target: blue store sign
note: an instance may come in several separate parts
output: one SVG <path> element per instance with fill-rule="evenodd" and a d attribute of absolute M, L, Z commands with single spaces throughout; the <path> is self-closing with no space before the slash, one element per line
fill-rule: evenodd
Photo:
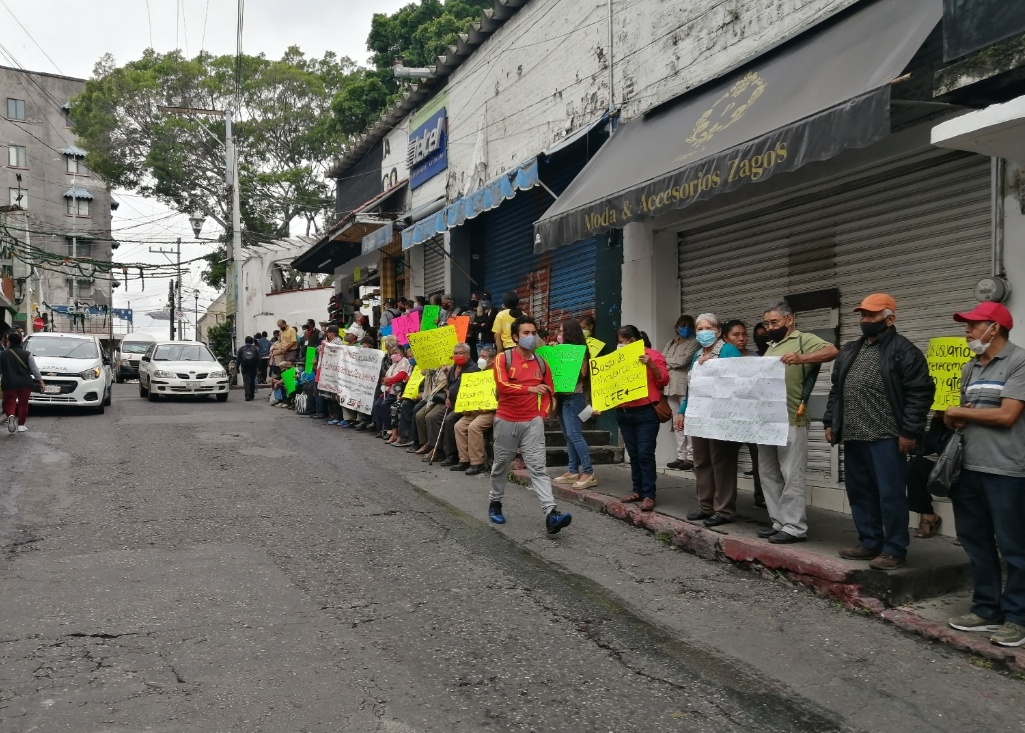
<path fill-rule="evenodd" d="M 407 162 L 410 173 L 410 187 L 416 188 L 447 169 L 447 146 L 448 138 L 446 109 L 442 108 L 413 132 L 409 139 L 407 157 Z"/>

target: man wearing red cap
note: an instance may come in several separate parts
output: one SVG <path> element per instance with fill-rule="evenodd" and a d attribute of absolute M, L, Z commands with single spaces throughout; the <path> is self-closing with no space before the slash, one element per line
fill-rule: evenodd
<path fill-rule="evenodd" d="M 845 486 L 859 538 L 858 546 L 840 551 L 842 559 L 869 560 L 873 570 L 894 570 L 904 565 L 910 539 L 908 526 L 909 512 L 906 490 L 906 456 L 924 436 L 927 416 L 934 397 L 935 385 L 929 374 L 926 360 L 921 351 L 895 330 L 896 302 L 890 295 L 872 293 L 853 311 L 860 314 L 862 337 L 843 346 L 832 371 L 832 384 L 824 417 L 826 440 L 832 444 L 843 442 L 845 449 Z"/>
<path fill-rule="evenodd" d="M 962 369 L 961 406 L 947 408 L 944 418 L 948 426 L 963 430 L 964 450 L 963 465 L 958 484 L 951 493 L 958 538 L 969 557 L 974 585 L 971 613 L 948 620 L 951 627 L 966 631 L 992 632 L 991 642 L 1012 648 L 1025 644 L 1025 415 L 1025 350 L 1008 341 L 1013 320 L 1006 306 L 986 301 L 971 311 L 954 314 L 954 320 L 964 323 L 968 347 L 976 356 Z M 1006 582 L 1002 583 L 1001 557 L 1007 568 Z"/>

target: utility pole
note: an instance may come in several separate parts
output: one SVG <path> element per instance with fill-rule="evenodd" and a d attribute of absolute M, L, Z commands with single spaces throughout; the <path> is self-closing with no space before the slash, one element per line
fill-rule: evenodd
<path fill-rule="evenodd" d="M 198 310 L 199 290 L 195 290 L 194 294 L 195 302 L 194 316 L 195 320 L 194 323 L 194 340 L 199 341 L 199 334 L 198 325 L 199 321 L 198 314 Z"/>
<path fill-rule="evenodd" d="M 171 254 L 176 254 L 176 280 L 171 283 L 170 293 L 170 314 L 171 318 L 170 331 L 170 339 L 175 341 L 175 323 L 176 311 L 178 316 L 178 339 L 182 340 L 183 330 L 181 296 L 181 237 L 176 239 L 176 249 L 174 250 L 150 247 L 149 252 L 157 254 L 162 254 L 169 258 Z"/>
<path fill-rule="evenodd" d="M 169 324 L 170 332 L 169 338 L 173 341 L 175 339 L 175 285 L 174 280 L 169 283 L 169 302 L 170 326 Z"/>

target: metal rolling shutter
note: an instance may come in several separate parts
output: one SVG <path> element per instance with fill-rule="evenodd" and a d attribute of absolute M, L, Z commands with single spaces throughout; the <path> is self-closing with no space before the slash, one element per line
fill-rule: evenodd
<path fill-rule="evenodd" d="M 444 245 L 442 237 L 437 237 L 424 243 L 424 295 L 443 291 L 445 287 L 445 276 L 446 258 L 443 252 Z"/>
<path fill-rule="evenodd" d="M 595 285 L 598 239 L 590 239 L 570 246 L 559 248 L 551 253 L 550 268 L 549 303 L 549 328 L 554 330 L 562 320 L 570 317 L 577 318 L 594 310 L 596 297 Z"/>
<path fill-rule="evenodd" d="M 484 235 L 486 246 L 484 261 L 484 287 L 500 303 L 503 293 L 516 291 L 524 301 L 530 293 L 528 274 L 536 268 L 540 258 L 533 253 L 533 223 L 538 216 L 532 203 L 532 191 L 523 191 L 494 210 L 484 215 Z M 536 317 L 539 304 L 532 303 L 529 312 Z"/>
<path fill-rule="evenodd" d="M 972 304 L 975 281 L 990 273 L 990 160 L 981 156 L 927 150 L 850 174 L 713 214 L 679 235 L 679 269 L 683 311 L 694 315 L 708 310 L 723 318 L 740 318 L 749 324 L 760 321 L 765 303 L 786 295 L 839 287 L 841 303 L 839 323 L 843 342 L 857 337 L 861 330 L 852 308 L 869 292 L 889 292 L 898 301 L 898 329 L 924 349 L 930 337 L 959 333 L 949 318 L 955 309 Z M 822 481 L 831 475 L 832 454 L 822 435 L 821 423 L 812 423 L 809 451 L 809 473 Z M 828 311 L 798 315 L 798 327 L 807 330 L 831 325 Z M 830 365 L 823 365 L 815 393 L 828 393 Z"/>

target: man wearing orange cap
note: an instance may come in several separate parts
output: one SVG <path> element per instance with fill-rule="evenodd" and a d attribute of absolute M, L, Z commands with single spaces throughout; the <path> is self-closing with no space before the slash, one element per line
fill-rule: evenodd
<path fill-rule="evenodd" d="M 962 369 L 961 406 L 947 408 L 944 418 L 948 426 L 963 430 L 964 451 L 961 475 L 951 494 L 958 537 L 970 561 L 974 587 L 971 613 L 948 620 L 951 627 L 966 631 L 992 632 L 991 642 L 1012 648 L 1025 644 L 1025 350 L 1008 341 L 1013 320 L 1006 306 L 986 301 L 971 311 L 954 314 L 954 320 L 964 323 L 968 347 L 976 356 Z M 1002 583 L 1001 557 L 1006 567 L 1006 581 Z"/>
<path fill-rule="evenodd" d="M 862 337 L 843 345 L 831 375 L 831 388 L 823 421 L 827 441 L 834 445 L 843 441 L 845 450 L 845 485 L 853 518 L 859 537 L 859 545 L 839 552 L 844 559 L 870 560 L 870 567 L 877 570 L 894 570 L 904 565 L 910 539 L 908 526 L 909 512 L 906 490 L 906 457 L 924 436 L 927 416 L 933 400 L 935 387 L 922 351 L 895 330 L 896 302 L 890 295 L 872 293 L 853 311 L 860 314 Z"/>

